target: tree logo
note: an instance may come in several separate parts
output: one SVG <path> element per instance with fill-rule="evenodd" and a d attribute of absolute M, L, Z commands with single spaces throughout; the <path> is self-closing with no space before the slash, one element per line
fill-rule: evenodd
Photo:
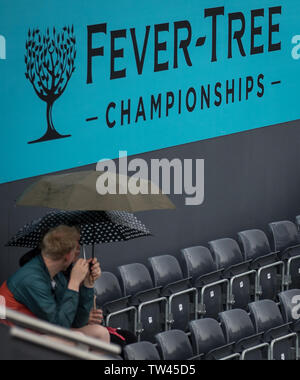
<path fill-rule="evenodd" d="M 71 137 L 71 135 L 62 135 L 57 132 L 54 126 L 52 118 L 52 112 L 53 106 L 56 101 L 64 92 L 70 80 L 75 69 L 74 65 L 76 57 L 76 39 L 74 35 L 74 26 L 70 27 L 64 27 L 61 32 L 57 32 L 54 27 L 51 33 L 48 27 L 46 34 L 42 35 L 39 29 L 28 30 L 28 38 L 26 42 L 26 53 L 25 57 L 26 71 L 25 75 L 32 85 L 38 97 L 47 104 L 47 130 L 44 136 L 37 140 L 28 143 L 30 144 L 37 143 L 64 138 Z"/>

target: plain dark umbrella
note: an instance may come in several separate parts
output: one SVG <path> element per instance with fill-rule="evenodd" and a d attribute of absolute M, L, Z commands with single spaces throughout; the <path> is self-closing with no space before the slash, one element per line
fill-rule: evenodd
<path fill-rule="evenodd" d="M 112 173 L 95 171 L 82 171 L 64 174 L 45 176 L 29 187 L 20 197 L 17 201 L 17 205 L 24 206 L 34 206 L 76 212 L 73 210 L 88 211 L 114 212 L 117 210 L 124 212 L 135 212 L 152 210 L 175 209 L 175 206 L 171 201 L 155 184 L 147 180 L 140 179 L 140 184 L 147 192 L 139 194 L 132 194 L 128 189 L 130 182 L 130 178 L 124 175 Z M 104 175 L 111 183 L 114 183 L 117 190 L 117 194 L 110 194 L 100 195 L 97 191 L 96 185 L 99 177 Z M 144 232 L 139 231 L 135 237 L 139 237 L 139 234 Z M 95 257 L 94 248 L 94 242 L 92 257 Z M 126 241 L 126 229 L 124 232 Z M 132 238 L 135 238 L 133 233 Z"/>

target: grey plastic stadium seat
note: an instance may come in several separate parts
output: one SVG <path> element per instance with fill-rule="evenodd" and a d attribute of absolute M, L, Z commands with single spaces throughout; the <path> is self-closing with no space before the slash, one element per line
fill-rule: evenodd
<path fill-rule="evenodd" d="M 296 216 L 296 224 L 299 231 L 300 228 L 300 215 Z"/>
<path fill-rule="evenodd" d="M 247 312 L 241 309 L 235 309 L 220 313 L 220 319 L 225 338 L 227 343 L 235 342 L 235 351 L 241 354 L 242 360 L 268 360 L 268 353 L 269 345 L 263 342 L 263 334 L 256 334 L 253 324 Z"/>
<path fill-rule="evenodd" d="M 136 329 L 136 318 L 137 312 L 135 307 L 129 305 L 129 297 L 123 297 L 119 282 L 116 276 L 109 272 L 103 272 L 100 278 L 96 281 L 95 286 L 96 301 L 97 307 L 102 309 L 106 326 L 116 328 L 121 328 L 135 333 Z"/>
<path fill-rule="evenodd" d="M 131 296 L 130 300 L 130 304 L 138 309 L 137 334 L 140 340 L 145 340 L 153 342 L 155 334 L 167 330 L 167 326 L 166 321 L 168 309 L 167 308 L 167 299 L 164 297 L 160 297 L 160 287 L 154 289 L 152 279 L 148 270 L 144 265 L 136 263 L 128 265 L 122 266 L 118 268 L 121 279 L 121 284 L 123 288 L 124 296 Z"/>
<path fill-rule="evenodd" d="M 160 360 L 160 357 L 158 352 L 156 348 L 152 343 L 148 342 L 140 342 L 133 344 L 129 345 L 124 348 L 124 356 L 125 360 L 151 360 L 156 361 Z"/>
<path fill-rule="evenodd" d="M 279 299 L 281 307 L 281 310 L 284 320 L 285 323 L 292 323 L 291 327 L 292 327 L 293 331 L 297 332 L 299 337 L 300 333 L 300 290 L 298 289 L 293 289 L 295 290 L 290 290 L 283 292 L 279 294 Z"/>
<path fill-rule="evenodd" d="M 165 332 L 156 335 L 156 339 L 158 350 L 163 361 L 164 360 L 191 360 L 194 356 L 192 347 L 190 342 L 187 336 L 183 331 L 177 330 L 173 330 Z"/>
<path fill-rule="evenodd" d="M 239 241 L 242 245 L 243 249 L 242 253 L 244 254 L 245 260 L 249 260 L 253 261 L 262 257 L 268 256 L 271 252 L 271 248 L 268 239 L 266 235 L 263 231 L 255 229 L 251 229 L 253 230 L 249 230 L 243 231 L 238 233 Z"/>
<path fill-rule="evenodd" d="M 176 258 L 172 256 L 168 255 L 153 257 L 149 259 L 150 265 L 151 265 L 150 269 L 154 280 L 155 285 L 163 287 L 169 284 L 178 282 L 183 279 L 183 274 L 180 266 Z"/>
<path fill-rule="evenodd" d="M 241 251 L 236 241 L 232 239 L 226 238 L 209 242 L 209 246 L 218 269 L 224 269 L 224 277 L 230 279 L 228 306 L 228 308 L 232 308 L 233 305 L 236 308 L 247 309 L 249 304 L 252 300 L 252 283 L 255 284 L 256 271 L 250 269 L 250 261 L 244 261 Z"/>
<path fill-rule="evenodd" d="M 298 246 L 300 242 L 299 239 L 299 234 L 296 226 L 293 222 L 289 221 L 280 221 L 278 222 L 273 222 L 269 224 L 270 229 L 273 234 L 274 242 L 274 246 L 275 250 L 282 253 L 291 247 Z"/>
<path fill-rule="evenodd" d="M 262 301 L 258 301 L 249 305 L 250 313 L 256 332 L 257 333 L 264 333 L 264 341 L 270 344 L 269 360 L 294 360 L 298 355 L 298 338 L 296 333 L 292 333 L 289 324 L 284 324 L 284 320 L 276 303 L 270 300 L 264 300 Z"/>
<path fill-rule="evenodd" d="M 249 230 L 238 233 L 239 241 L 242 247 L 245 260 L 251 260 L 251 269 L 257 270 L 257 277 L 255 293 L 256 293 L 256 300 L 267 299 L 276 300 L 278 293 L 283 290 L 284 284 L 284 263 L 278 259 L 277 253 L 271 251 L 270 245 L 266 235 L 263 231 L 252 229 L 254 230 Z"/>
<path fill-rule="evenodd" d="M 170 328 L 175 329 L 179 329 L 185 331 L 187 330 L 189 321 L 196 318 L 197 304 L 196 306 L 197 296 L 197 289 L 191 287 L 189 279 L 184 279 L 182 271 L 178 261 L 175 257 L 167 255 L 163 256 L 149 258 L 150 268 L 150 272 L 152 276 L 155 287 L 162 287 L 161 296 L 168 298 L 169 311 L 168 319 L 167 321 Z"/>
<path fill-rule="evenodd" d="M 239 359 L 240 355 L 234 352 L 233 344 L 226 344 L 225 338 L 222 329 L 220 325 L 216 320 L 209 318 L 204 318 L 206 319 L 201 319 L 190 322 L 189 327 L 191 334 L 191 338 L 193 349 L 195 354 L 199 355 L 203 355 L 203 360 L 228 360 Z"/>
<path fill-rule="evenodd" d="M 274 245 L 274 249 L 280 252 L 279 255 L 280 259 L 284 261 L 286 265 L 286 277 L 285 282 L 286 290 L 293 288 L 300 288 L 300 240 L 299 233 L 295 224 L 289 221 L 281 221 L 279 222 L 274 222 L 269 224 L 270 229 L 273 237 Z"/>
<path fill-rule="evenodd" d="M 184 275 L 187 278 L 191 278 L 191 282 L 194 287 L 198 289 L 198 297 L 199 301 L 198 314 L 199 317 L 218 318 L 219 313 L 227 308 L 227 297 L 229 289 L 229 282 L 227 279 L 223 279 L 221 270 L 217 271 L 217 266 L 212 257 L 211 253 L 208 248 L 200 246 L 188 248 L 181 251 L 181 263 Z"/>

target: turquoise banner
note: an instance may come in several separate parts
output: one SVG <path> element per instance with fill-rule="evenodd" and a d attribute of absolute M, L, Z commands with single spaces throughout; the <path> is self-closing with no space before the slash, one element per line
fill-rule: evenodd
<path fill-rule="evenodd" d="M 300 29 L 299 24 L 300 4 L 298 0 L 167 0 L 115 0 L 111 1 L 55 0 L 0 0 L 0 72 L 1 94 L 0 112 L 1 122 L 1 166 L 0 183 L 7 182 L 90 164 L 106 158 L 117 158 L 121 150 L 131 155 L 290 121 L 300 118 L 299 96 L 300 74 Z"/>

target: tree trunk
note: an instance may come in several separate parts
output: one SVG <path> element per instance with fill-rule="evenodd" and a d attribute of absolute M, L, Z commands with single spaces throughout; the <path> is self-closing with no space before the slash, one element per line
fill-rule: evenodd
<path fill-rule="evenodd" d="M 56 132 L 53 123 L 52 115 L 53 105 L 54 104 L 52 101 L 51 103 L 47 103 L 47 121 L 48 125 L 47 134 L 51 135 L 51 134 Z"/>
<path fill-rule="evenodd" d="M 54 126 L 52 116 L 52 112 L 54 103 L 54 101 L 47 102 L 47 131 L 45 135 L 41 138 L 37 140 L 27 143 L 30 144 L 38 143 L 42 142 L 71 137 L 71 135 L 62 135 L 57 132 Z"/>

